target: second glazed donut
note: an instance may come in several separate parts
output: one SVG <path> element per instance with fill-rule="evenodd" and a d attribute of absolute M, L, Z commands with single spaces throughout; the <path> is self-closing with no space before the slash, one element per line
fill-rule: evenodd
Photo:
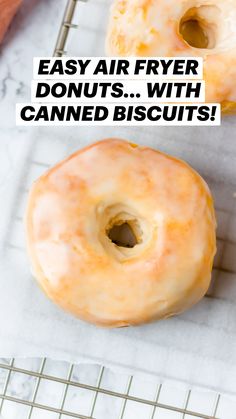
<path fill-rule="evenodd" d="M 107 51 L 109 55 L 116 56 L 198 56 L 204 58 L 204 76 L 206 83 L 206 102 L 212 102 L 221 103 L 223 113 L 236 113 L 236 0 L 214 0 L 210 2 L 206 0 L 173 0 L 169 1 L 163 0 L 114 0 L 111 13 L 107 37 Z"/>
<path fill-rule="evenodd" d="M 101 325 L 114 327 L 132 325 L 172 316 L 185 310 L 198 301 L 206 292 L 210 282 L 213 259 L 215 252 L 215 219 L 212 199 L 208 187 L 201 177 L 184 162 L 147 147 L 141 147 L 116 138 L 96 143 L 79 151 L 50 170 L 34 183 L 30 195 L 26 217 L 27 237 L 28 247 L 34 274 L 47 295 L 60 306 L 82 319 Z"/>

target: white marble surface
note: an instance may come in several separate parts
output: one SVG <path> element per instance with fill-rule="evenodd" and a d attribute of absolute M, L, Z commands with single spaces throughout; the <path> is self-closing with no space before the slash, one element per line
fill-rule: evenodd
<path fill-rule="evenodd" d="M 21 8 L 12 23 L 3 43 L 0 47 L 0 154 L 5 153 L 8 157 L 5 162 L 1 162 L 0 172 L 0 176 L 2 180 L 0 186 L 0 193 L 10 182 L 14 174 L 11 169 L 16 161 L 27 152 L 30 139 L 34 130 L 15 126 L 15 106 L 16 102 L 30 101 L 30 82 L 32 78 L 32 60 L 35 55 L 42 56 L 52 54 L 57 37 L 58 29 L 66 2 L 66 0 L 24 0 Z M 0 223 L 0 232 L 4 230 L 3 219 Z"/>

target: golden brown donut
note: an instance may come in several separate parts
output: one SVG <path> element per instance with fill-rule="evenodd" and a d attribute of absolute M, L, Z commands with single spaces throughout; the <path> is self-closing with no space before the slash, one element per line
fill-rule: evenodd
<path fill-rule="evenodd" d="M 206 0 L 114 0 L 111 10 L 106 46 L 108 55 L 117 56 L 162 56 L 175 57 L 196 56 L 203 57 L 204 63 L 204 76 L 206 83 L 206 102 L 221 103 L 223 113 L 236 113 L 236 0 L 214 0 L 210 2 Z"/>
<path fill-rule="evenodd" d="M 212 197 L 206 183 L 195 171 L 182 161 L 145 146 L 141 147 L 119 139 L 108 139 L 91 145 L 77 152 L 51 169 L 34 183 L 30 193 L 26 216 L 27 242 L 34 275 L 45 292 L 54 302 L 81 319 L 103 326 L 118 327 L 143 323 L 172 316 L 189 308 L 203 297 L 209 287 L 213 260 L 216 248 L 215 221 Z"/>

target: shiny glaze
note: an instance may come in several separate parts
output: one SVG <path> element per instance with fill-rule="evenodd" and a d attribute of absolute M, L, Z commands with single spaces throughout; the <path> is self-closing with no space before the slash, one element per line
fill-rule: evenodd
<path fill-rule="evenodd" d="M 100 325 L 116 327 L 141 323 L 170 316 L 183 311 L 201 299 L 206 292 L 210 282 L 213 259 L 215 252 L 215 219 L 212 199 L 208 187 L 201 177 L 184 162 L 147 147 L 141 147 L 119 139 L 109 139 L 94 144 L 79 151 L 50 170 L 35 182 L 31 190 L 26 217 L 28 247 L 34 274 L 48 296 L 66 310 L 83 319 Z M 106 233 L 108 226 L 116 220 L 136 220 L 139 225 L 135 232 L 139 243 L 133 248 L 117 247 L 108 237 Z"/>
<path fill-rule="evenodd" d="M 204 58 L 204 77 L 206 81 L 206 101 L 221 103 L 223 112 L 231 113 L 236 111 L 236 0 L 214 0 L 210 3 L 206 0 L 183 0 L 178 2 L 171 0 L 114 0 L 111 13 L 107 37 L 107 51 L 109 55 L 116 56 L 199 56 Z M 180 32 L 180 20 L 194 7 L 199 20 L 207 23 L 209 30 L 209 48 L 196 48 L 189 45 L 183 38 Z"/>

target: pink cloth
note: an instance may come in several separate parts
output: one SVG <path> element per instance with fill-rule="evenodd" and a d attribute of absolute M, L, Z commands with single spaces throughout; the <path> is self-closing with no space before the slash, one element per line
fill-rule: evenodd
<path fill-rule="evenodd" d="M 0 43 L 2 41 L 8 27 L 22 2 L 22 0 L 0 0 Z"/>

